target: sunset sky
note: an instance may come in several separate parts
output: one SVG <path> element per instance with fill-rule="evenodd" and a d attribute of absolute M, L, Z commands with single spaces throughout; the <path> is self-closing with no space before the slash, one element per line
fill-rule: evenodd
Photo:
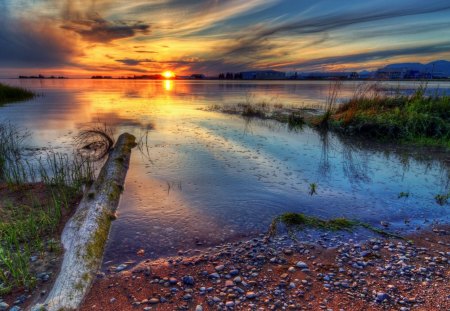
<path fill-rule="evenodd" d="M 78 77 L 100 74 L 115 75 L 152 74 L 171 69 L 178 74 L 202 73 L 213 75 L 225 71 L 240 71 L 254 69 L 270 69 L 286 71 L 351 70 L 373 69 L 395 62 L 427 62 L 439 59 L 450 60 L 450 1 L 446 0 L 338 0 L 157 0 L 151 1 L 73 0 L 0 0 L 0 77 L 14 77 L 20 74 L 59 74 Z"/>

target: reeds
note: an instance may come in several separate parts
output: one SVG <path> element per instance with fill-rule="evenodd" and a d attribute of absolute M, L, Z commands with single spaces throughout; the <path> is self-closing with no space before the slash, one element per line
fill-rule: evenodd
<path fill-rule="evenodd" d="M 31 273 L 29 268 L 31 254 L 40 253 L 45 250 L 55 250 L 54 246 L 46 240 L 57 232 L 63 215 L 68 214 L 82 194 L 84 189 L 94 178 L 94 169 L 92 161 L 83 157 L 78 152 L 71 155 L 50 152 L 43 156 L 25 156 L 24 152 L 26 140 L 28 136 L 27 132 L 9 123 L 0 123 L 0 184 L 6 185 L 12 194 L 20 194 L 21 200 L 8 202 L 9 198 L 0 198 L 0 248 L 0 293 L 9 291 L 13 288 L 34 286 L 36 279 Z"/>
<path fill-rule="evenodd" d="M 445 95 L 427 95 L 425 84 L 419 85 L 415 91 L 409 95 L 402 94 L 398 92 L 391 94 L 382 91 L 379 84 L 367 84 L 361 86 L 350 100 L 338 108 L 331 118 L 331 125 L 336 129 L 341 130 L 349 134 L 355 134 L 384 139 L 395 139 L 418 144 L 435 145 L 450 147 L 450 97 Z"/>
<path fill-rule="evenodd" d="M 30 99 L 34 97 L 35 95 L 34 93 L 30 91 L 23 88 L 18 87 L 14 87 L 6 85 L 0 83 L 0 105 L 10 102 L 20 101 Z"/>

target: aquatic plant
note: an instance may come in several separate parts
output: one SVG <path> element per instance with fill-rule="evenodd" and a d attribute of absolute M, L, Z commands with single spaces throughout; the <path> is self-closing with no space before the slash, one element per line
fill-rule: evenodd
<path fill-rule="evenodd" d="M 33 98 L 35 95 L 34 93 L 30 91 L 20 87 L 14 87 L 3 84 L 0 83 L 0 106 L 6 103 L 12 102 L 21 101 Z"/>
<path fill-rule="evenodd" d="M 331 128 L 348 134 L 361 135 L 381 139 L 392 139 L 417 144 L 436 145 L 450 147 L 450 97 L 445 95 L 426 95 L 426 85 L 421 85 L 410 95 L 403 95 L 398 92 L 393 95 L 381 92 L 377 85 L 368 85 L 363 91 L 356 93 L 353 98 L 338 108 L 330 118 L 329 124 Z"/>
<path fill-rule="evenodd" d="M 450 199 L 450 193 L 446 194 L 438 194 L 435 196 L 435 200 L 438 205 L 443 206 L 447 204 L 449 199 Z"/>
<path fill-rule="evenodd" d="M 400 192 L 398 196 L 399 200 L 401 198 L 407 198 L 411 195 L 410 194 L 409 192 Z"/>
<path fill-rule="evenodd" d="M 310 183 L 309 186 L 309 193 L 311 196 L 315 194 L 317 194 L 317 184 L 315 183 Z"/>
<path fill-rule="evenodd" d="M 294 237 L 295 232 L 304 229 L 309 228 L 332 231 L 350 231 L 358 227 L 361 227 L 382 235 L 399 238 L 403 238 L 397 235 L 396 235 L 375 227 L 369 224 L 354 220 L 350 220 L 342 217 L 326 220 L 320 218 L 299 213 L 288 212 L 280 215 L 273 220 L 269 228 L 268 236 L 274 236 L 277 232 L 279 224 L 283 224 L 286 228 L 290 236 Z"/>
<path fill-rule="evenodd" d="M 318 121 L 318 126 L 322 128 L 328 128 L 329 124 L 329 121 L 332 115 L 336 108 L 337 101 L 340 91 L 342 85 L 342 81 L 336 80 L 338 81 L 330 82 L 329 86 L 328 95 L 326 101 L 325 108 L 325 112 L 320 118 L 319 123 Z"/>

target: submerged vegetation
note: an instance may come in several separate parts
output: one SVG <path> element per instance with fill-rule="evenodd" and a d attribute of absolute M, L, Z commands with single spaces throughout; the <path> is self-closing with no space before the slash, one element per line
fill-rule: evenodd
<path fill-rule="evenodd" d="M 280 215 L 273 220 L 269 229 L 269 236 L 273 236 L 277 233 L 279 224 L 283 224 L 286 228 L 289 234 L 293 236 L 295 232 L 309 228 L 322 230 L 335 231 L 350 231 L 359 227 L 367 229 L 381 235 L 390 236 L 398 238 L 402 238 L 401 237 L 378 228 L 374 227 L 369 224 L 354 220 L 350 220 L 342 217 L 326 220 L 320 218 L 299 213 L 288 212 Z"/>
<path fill-rule="evenodd" d="M 311 196 L 315 194 L 317 194 L 317 184 L 315 183 L 310 183 L 309 186 L 309 193 Z"/>
<path fill-rule="evenodd" d="M 14 87 L 6 85 L 0 83 L 0 106 L 6 103 L 20 101 L 30 99 L 34 97 L 35 95 L 34 93 L 30 91 L 20 87 Z"/>
<path fill-rule="evenodd" d="M 19 288 L 32 288 L 37 280 L 36 272 L 31 267 L 33 261 L 43 260 L 59 248 L 59 236 L 63 223 L 70 215 L 80 198 L 86 185 L 90 183 L 93 178 L 94 172 L 91 162 L 81 157 L 77 154 L 71 156 L 64 154 L 50 153 L 45 156 L 25 156 L 27 133 L 11 124 L 0 124 L 0 294 Z"/>
<path fill-rule="evenodd" d="M 435 196 L 435 200 L 438 205 L 443 206 L 447 204 L 450 198 L 450 193 L 446 194 L 438 194 Z"/>

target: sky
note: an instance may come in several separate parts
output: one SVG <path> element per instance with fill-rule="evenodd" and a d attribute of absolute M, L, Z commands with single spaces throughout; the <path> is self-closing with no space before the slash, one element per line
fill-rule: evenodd
<path fill-rule="evenodd" d="M 441 59 L 450 60 L 450 0 L 216 0 L 139 0 L 129 1 L 107 0 L 0 0 L 0 77 L 15 77 L 20 74 L 51 74 L 80 77 L 96 74 L 117 76 L 127 75 L 157 74 L 169 69 L 180 75 L 202 73 L 213 76 L 221 72 L 270 69 L 284 71 L 350 71 L 371 70 L 399 62 L 428 62 Z"/>

